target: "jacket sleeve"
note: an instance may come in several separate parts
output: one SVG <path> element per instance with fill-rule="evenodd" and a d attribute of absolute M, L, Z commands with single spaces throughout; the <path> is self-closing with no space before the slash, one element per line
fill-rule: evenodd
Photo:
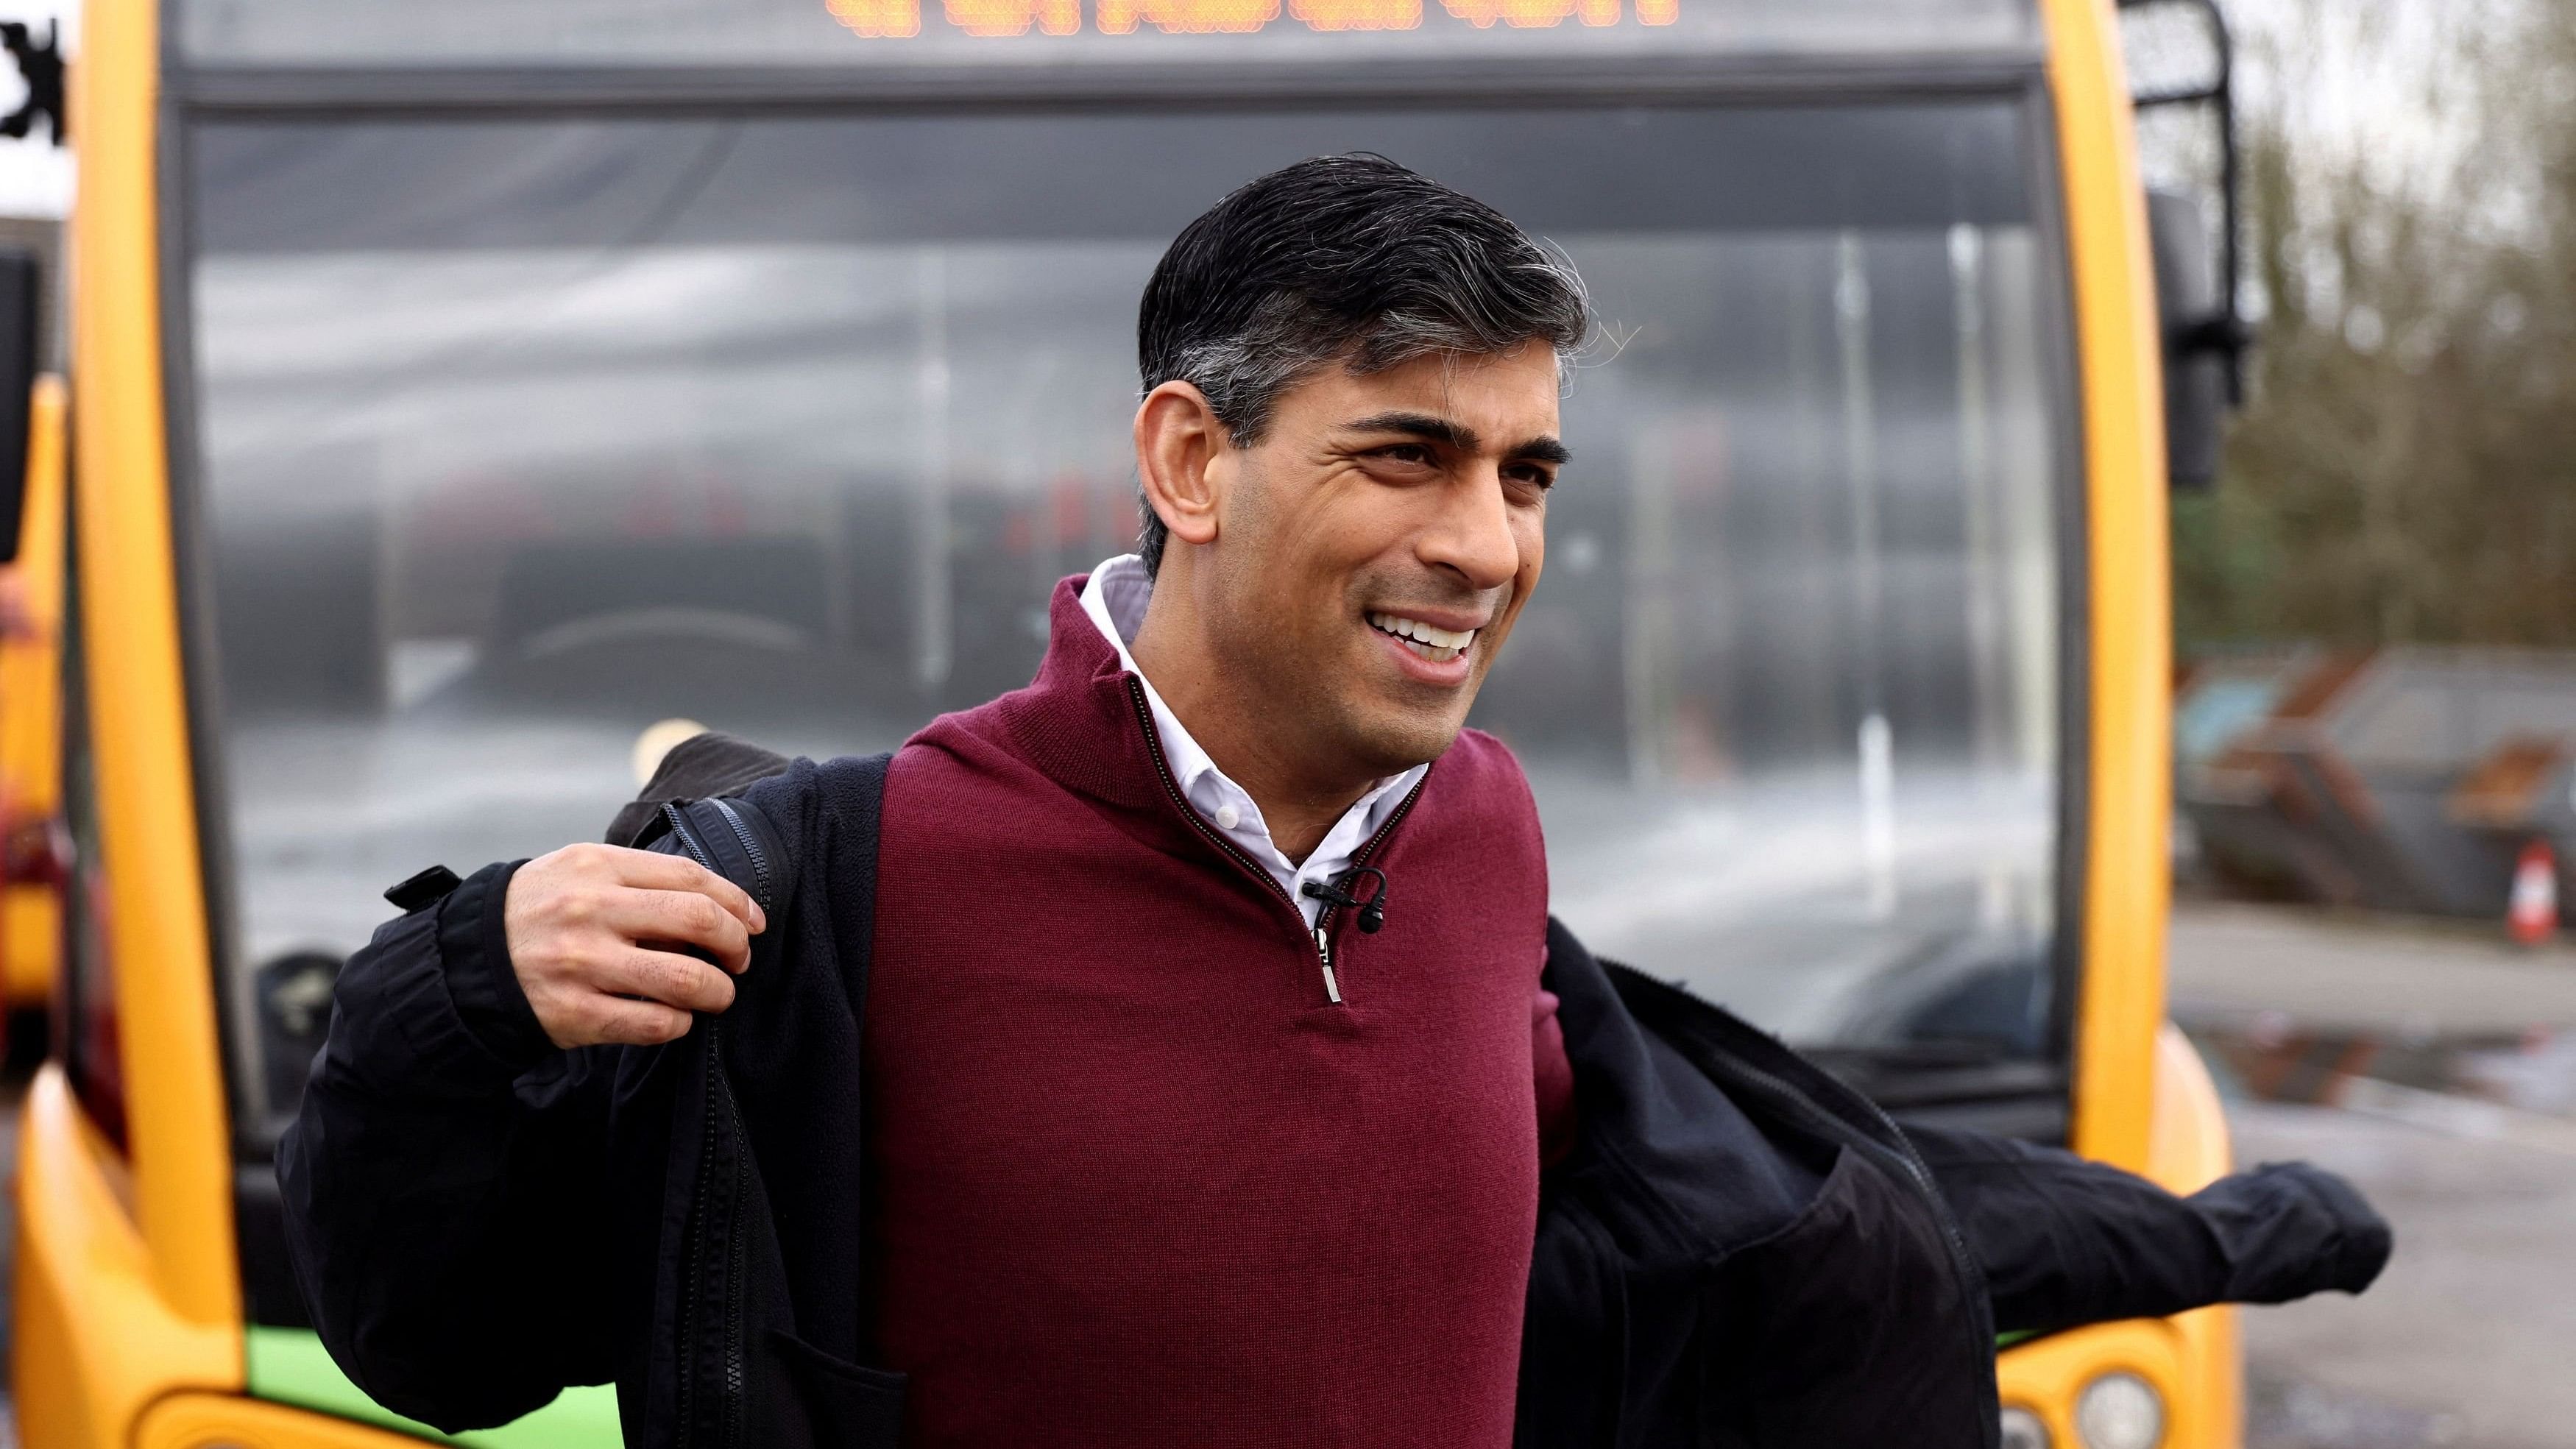
<path fill-rule="evenodd" d="M 615 1372 L 602 1202 L 613 1055 L 606 1049 L 560 1051 L 543 1035 L 509 965 L 501 909 L 515 864 L 480 870 L 442 899 L 387 924 L 342 969 L 326 1042 L 276 1159 L 291 1253 L 307 1307 L 323 1342 L 344 1372 L 382 1406 L 450 1432 L 503 1423 L 550 1402 L 564 1385 L 603 1382 Z"/>
<path fill-rule="evenodd" d="M 2390 1227 L 2348 1181 L 2306 1163 L 2268 1164 L 2218 1181 L 2185 1198 L 2143 1178 L 2060 1150 L 1978 1133 L 1910 1126 L 1905 1130 L 1932 1171 L 1988 1280 L 1998 1331 L 2050 1331 L 2090 1323 L 2166 1315 L 2223 1302 L 2280 1303 L 2328 1290 L 2359 1293 L 2373 1281 L 2392 1252 Z"/>

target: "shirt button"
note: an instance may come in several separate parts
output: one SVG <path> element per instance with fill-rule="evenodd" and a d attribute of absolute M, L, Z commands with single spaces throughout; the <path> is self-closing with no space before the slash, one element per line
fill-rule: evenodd
<path fill-rule="evenodd" d="M 1227 803 L 1219 806 L 1215 813 L 1215 820 L 1221 829 L 1230 830 L 1237 828 L 1241 820 L 1240 812 L 1234 804 Z"/>

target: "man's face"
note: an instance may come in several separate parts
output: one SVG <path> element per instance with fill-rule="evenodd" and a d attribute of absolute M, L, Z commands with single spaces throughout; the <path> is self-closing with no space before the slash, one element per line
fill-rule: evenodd
<path fill-rule="evenodd" d="M 1542 570 L 1546 497 L 1561 463 L 1557 358 L 1543 343 L 1488 357 L 1429 357 L 1366 376 L 1329 366 L 1282 394 L 1261 441 L 1247 449 L 1219 448 L 1209 462 L 1219 525 L 1198 584 L 1218 662 L 1278 728 L 1273 741 L 1315 759 L 1383 775 L 1438 757 L 1453 741 L 1485 676 Z"/>

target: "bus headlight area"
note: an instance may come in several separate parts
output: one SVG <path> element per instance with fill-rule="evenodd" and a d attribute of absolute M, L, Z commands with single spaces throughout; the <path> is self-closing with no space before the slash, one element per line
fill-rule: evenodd
<path fill-rule="evenodd" d="M 2162 1320 L 2131 1320 L 2050 1333 L 2009 1347 L 1997 1359 L 2001 1449 L 2245 1449 L 2242 1394 L 2234 1310 L 2222 1309 Z"/>
<path fill-rule="evenodd" d="M 2113 1369 L 2093 1375 L 2072 1399 L 2072 1449 L 2163 1449 L 2168 1425 L 2164 1394 L 2144 1376 L 2126 1369 Z M 2057 1449 L 2058 1438 L 2041 1412 L 2022 1403 L 2008 1403 L 2000 1410 L 1999 1443 L 2002 1449 Z"/>
<path fill-rule="evenodd" d="M 2005 1406 L 2000 1415 L 2000 1449 L 2052 1449 L 2053 1441 L 2045 1423 L 2036 1413 L 2018 1406 Z"/>
<path fill-rule="evenodd" d="M 2163 1395 L 2143 1377 L 2125 1370 L 2101 1374 L 2088 1383 L 2077 1399 L 2075 1415 L 2076 1435 L 2083 1449 L 2157 1449 L 2164 1437 L 2166 1415 Z"/>

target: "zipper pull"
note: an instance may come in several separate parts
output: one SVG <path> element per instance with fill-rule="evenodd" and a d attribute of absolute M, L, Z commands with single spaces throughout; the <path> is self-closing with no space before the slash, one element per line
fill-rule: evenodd
<path fill-rule="evenodd" d="M 1342 998 L 1338 988 L 1332 962 L 1332 956 L 1326 931 L 1319 925 L 1312 931 L 1321 967 L 1323 981 L 1326 987 L 1329 1003 L 1337 1005 L 1342 1004 Z"/>

